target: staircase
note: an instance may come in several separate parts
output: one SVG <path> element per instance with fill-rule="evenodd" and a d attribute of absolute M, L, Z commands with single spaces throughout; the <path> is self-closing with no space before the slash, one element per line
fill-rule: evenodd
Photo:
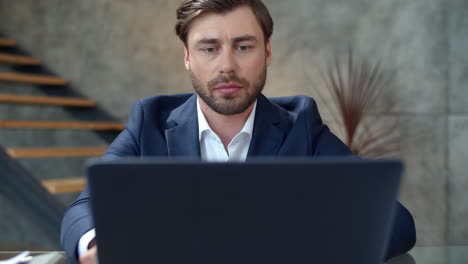
<path fill-rule="evenodd" d="M 19 47 L 15 41 L 4 37 L 0 36 L 0 64 L 14 71 L 7 71 L 0 69 L 0 84 L 5 85 L 11 85 L 20 84 L 24 86 L 30 86 L 46 95 L 28 94 L 27 90 L 23 89 L 14 93 L 10 93 L 0 90 L 0 104 L 21 105 L 28 105 L 32 107 L 37 107 L 37 111 L 41 111 L 41 106 L 56 107 L 61 108 L 71 115 L 74 120 L 50 120 L 0 119 L 0 130 L 87 130 L 92 131 L 109 144 L 124 127 L 123 123 L 113 121 L 112 117 L 98 106 L 97 102 L 84 97 L 71 87 L 68 81 L 57 76 L 44 66 L 40 59 L 30 56 Z M 55 213 L 51 213 L 47 216 L 39 212 L 32 217 L 62 217 L 59 212 L 64 210 L 65 205 L 57 205 L 53 197 L 58 194 L 71 193 L 77 193 L 83 190 L 86 184 L 86 179 L 81 175 L 66 175 L 62 178 L 56 179 L 40 179 L 34 176 L 34 172 L 28 172 L 20 166 L 22 161 L 32 159 L 60 158 L 61 160 L 69 158 L 101 156 L 105 151 L 108 145 L 94 146 L 82 146 L 77 144 L 73 146 L 73 139 L 69 139 L 72 147 L 68 146 L 59 147 L 43 146 L 38 147 L 24 146 L 7 147 L 1 151 L 0 171 L 5 171 L 5 175 L 17 175 L 32 191 L 29 193 L 36 193 L 38 197 L 31 197 L 30 206 L 38 204 L 32 200 L 40 197 L 50 204 Z M 23 204 L 17 206 L 25 210 L 30 210 Z M 22 188 L 12 181 L 11 186 Z M 6 181 L 7 183 L 15 179 L 10 177 Z M 57 226 L 58 230 L 54 230 L 59 232 L 61 226 Z M 57 222 L 58 218 L 50 222 Z M 36 186 L 33 182 L 37 182 Z"/>

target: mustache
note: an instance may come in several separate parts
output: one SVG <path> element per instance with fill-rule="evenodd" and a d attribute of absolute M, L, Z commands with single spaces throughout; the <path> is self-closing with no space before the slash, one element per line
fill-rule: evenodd
<path fill-rule="evenodd" d="M 208 82 L 207 87 L 211 89 L 217 88 L 215 87 L 219 85 L 219 84 L 228 83 L 234 82 L 239 84 L 245 87 L 248 86 L 249 86 L 249 82 L 245 79 L 240 77 L 235 74 L 231 74 L 229 75 L 219 75 L 215 78 L 212 80 Z"/>

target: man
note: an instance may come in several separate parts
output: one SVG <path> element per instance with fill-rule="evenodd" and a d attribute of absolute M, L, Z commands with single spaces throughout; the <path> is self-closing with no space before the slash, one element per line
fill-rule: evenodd
<path fill-rule="evenodd" d="M 184 44 L 185 66 L 189 73 L 196 95 L 161 96 L 144 99 L 134 104 L 126 129 L 116 139 L 105 154 L 106 158 L 129 156 L 158 156 L 175 157 L 180 156 L 222 161 L 243 160 L 256 156 L 275 156 L 279 157 L 304 156 L 311 157 L 352 155 L 349 149 L 323 125 L 314 101 L 304 96 L 268 99 L 261 94 L 265 81 L 272 54 L 270 40 L 273 29 L 273 22 L 267 9 L 260 0 L 184 0 L 177 11 L 176 32 Z M 95 263 L 97 250 L 93 242 L 94 232 L 89 203 L 89 193 L 87 188 L 70 207 L 64 217 L 62 228 L 62 244 L 70 257 L 79 257 L 80 263 Z M 387 254 L 387 258 L 406 252 L 415 244 L 415 232 L 412 216 L 399 202 L 391 239 Z"/>

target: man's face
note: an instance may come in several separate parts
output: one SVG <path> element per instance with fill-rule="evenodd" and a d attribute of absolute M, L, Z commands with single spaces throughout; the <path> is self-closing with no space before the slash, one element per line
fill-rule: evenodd
<path fill-rule="evenodd" d="M 249 7 L 243 6 L 225 14 L 219 14 L 209 13 L 198 18 L 193 22 L 187 37 L 187 45 L 184 49 L 185 55 L 185 66 L 190 71 L 190 75 L 194 89 L 203 102 L 216 112 L 225 115 L 232 115 L 242 113 L 248 109 L 262 90 L 266 79 L 266 69 L 271 60 L 271 49 L 269 40 L 265 40 L 262 30 L 253 12 Z"/>

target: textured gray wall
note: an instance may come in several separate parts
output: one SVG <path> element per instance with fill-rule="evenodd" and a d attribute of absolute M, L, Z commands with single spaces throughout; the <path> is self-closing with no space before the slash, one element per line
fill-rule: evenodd
<path fill-rule="evenodd" d="M 342 54 L 351 43 L 360 54 L 383 60 L 386 68 L 396 70 L 398 75 L 393 92 L 398 102 L 391 114 L 380 115 L 382 120 L 399 120 L 402 150 L 400 155 L 406 162 L 407 170 L 401 192 L 401 200 L 415 216 L 419 245 L 468 244 L 468 179 L 467 175 L 468 139 L 468 54 L 468 0 L 266 0 L 276 24 L 273 40 L 273 60 L 265 92 L 269 96 L 282 96 L 300 94 L 315 96 L 312 86 L 323 88 L 318 76 L 318 70 L 333 54 Z M 174 14 L 179 1 L 167 0 L 82 0 L 78 1 L 46 0 L 0 0 L 0 32 L 17 40 L 24 48 L 40 58 L 59 75 L 71 81 L 72 85 L 88 97 L 96 99 L 106 109 L 122 121 L 126 120 L 132 102 L 140 98 L 160 94 L 191 92 L 191 86 L 183 65 L 182 45 L 173 32 Z M 57 145 L 102 144 L 95 136 L 82 132 L 54 132 L 47 140 Z M 14 132 L 0 131 L 0 140 L 4 145 L 9 142 L 26 145 L 36 145 L 35 141 L 19 139 Z M 41 162 L 24 162 L 31 168 L 35 168 L 44 174 L 51 173 L 48 166 L 41 167 Z M 48 117 L 66 118 L 57 108 L 44 110 Z M 35 108 L 25 107 L 15 114 L 28 119 Z M 26 137 L 42 137 L 47 132 L 20 132 Z M 329 120 L 330 115 L 323 106 L 329 102 L 319 101 L 324 117 Z M 19 93 L 33 93 L 33 87 L 19 87 Z M 78 175 L 80 171 L 78 162 L 69 170 Z M 13 108 L 1 106 L 1 115 Z M 70 174 L 64 164 L 61 172 Z M 12 224 L 1 221 L 0 225 Z"/>

